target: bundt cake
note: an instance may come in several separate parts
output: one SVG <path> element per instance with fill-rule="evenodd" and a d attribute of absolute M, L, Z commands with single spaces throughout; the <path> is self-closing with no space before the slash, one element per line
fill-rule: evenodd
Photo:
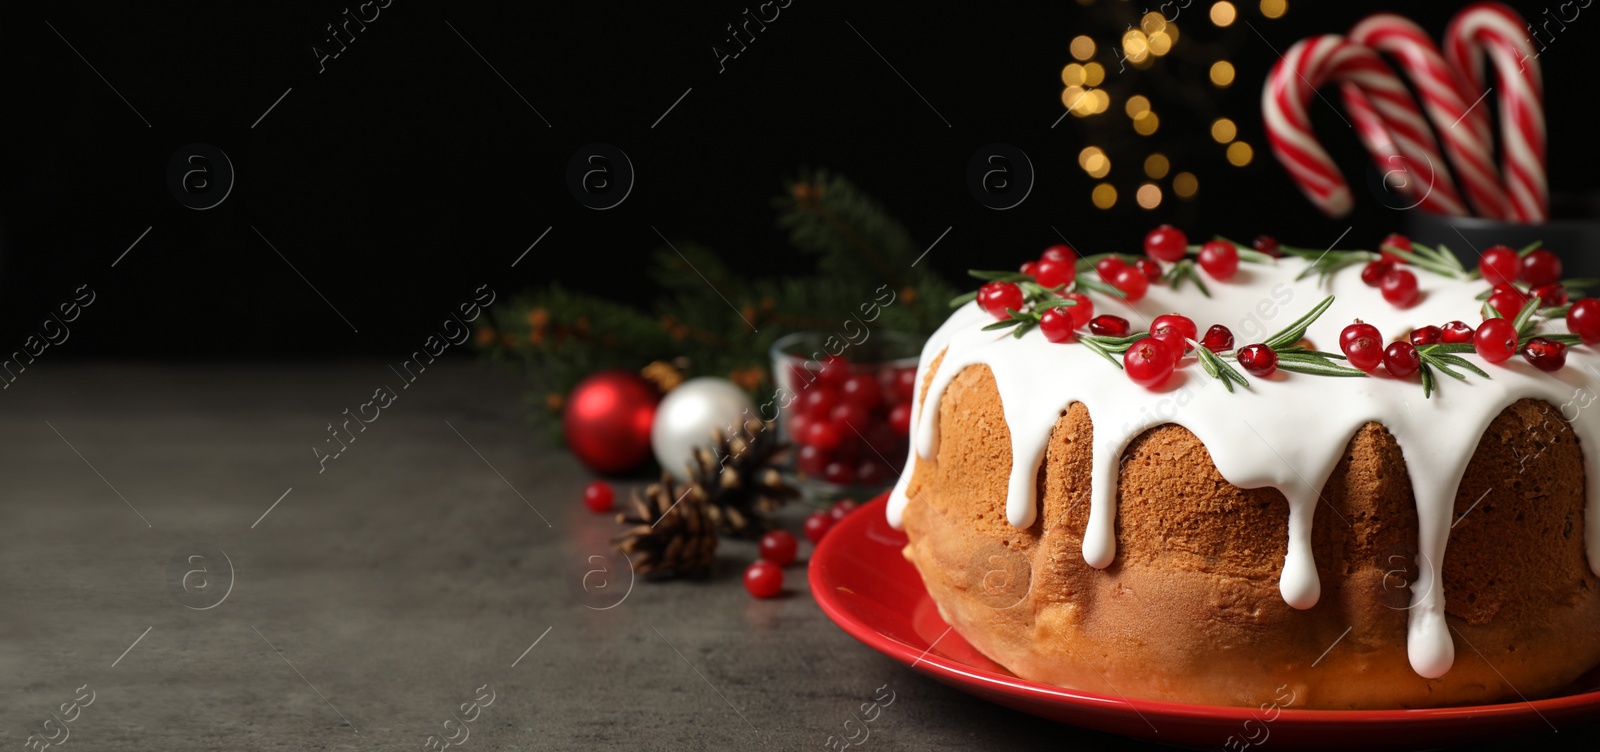
<path fill-rule="evenodd" d="M 1396 263 L 1372 253 L 1336 251 L 1271 258 L 1237 245 L 1247 260 L 1223 280 L 1178 273 L 1121 296 L 1092 278 L 1107 255 L 1073 260 L 1077 278 L 1045 287 L 1039 273 L 984 276 L 1015 287 L 965 304 L 931 337 L 921 357 L 907 468 L 890 496 L 888 519 L 909 536 L 905 550 L 944 619 L 974 647 L 1022 678 L 1113 695 L 1190 703 L 1256 706 L 1291 688 L 1301 709 L 1412 708 L 1511 701 L 1555 694 L 1600 662 L 1600 519 L 1594 447 L 1600 446 L 1600 357 L 1566 326 L 1563 300 L 1535 301 L 1503 315 L 1482 300 L 1489 284 L 1432 248 L 1398 253 L 1418 292 L 1397 304 L 1362 274 L 1364 262 Z M 1090 306 L 1143 330 L 1160 314 L 1176 312 L 1203 327 L 1221 323 L 1239 346 L 1190 333 L 1160 339 L 1181 359 L 1164 382 L 1143 387 L 1117 368 L 1161 350 L 1105 326 L 1083 328 Z M 1457 324 L 1449 342 L 1434 325 L 1461 321 L 1520 326 L 1522 354 L 1495 363 L 1471 347 L 1472 328 Z M 1347 326 L 1368 323 L 1416 365 L 1371 366 L 1371 357 L 1340 347 Z M 1070 338 L 1039 326 L 1053 306 L 1080 317 Z M 1250 343 L 1273 343 L 1275 371 L 1239 357 Z M 1525 345 L 1534 334 L 1551 347 L 1534 353 Z"/>

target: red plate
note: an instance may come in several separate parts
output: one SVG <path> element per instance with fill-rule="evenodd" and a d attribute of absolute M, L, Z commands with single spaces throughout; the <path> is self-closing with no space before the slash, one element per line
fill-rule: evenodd
<path fill-rule="evenodd" d="M 817 548 L 810 562 L 809 580 L 818 605 L 845 632 L 882 653 L 930 677 L 987 700 L 1051 720 L 1165 744 L 1242 750 L 1251 747 L 1345 750 L 1356 748 L 1366 751 L 1478 744 L 1512 736 L 1570 730 L 1600 716 L 1600 672 L 1592 672 L 1574 685 L 1579 689 L 1555 698 L 1506 704 L 1417 710 L 1340 711 L 1284 709 L 1273 714 L 1250 708 L 1192 705 L 1109 696 L 1022 680 L 982 655 L 942 621 L 915 568 L 900 554 L 907 537 L 888 525 L 883 514 L 887 497 L 880 497 L 837 523 Z"/>

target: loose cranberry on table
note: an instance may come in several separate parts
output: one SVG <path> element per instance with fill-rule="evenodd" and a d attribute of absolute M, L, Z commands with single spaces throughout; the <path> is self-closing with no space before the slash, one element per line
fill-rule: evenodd
<path fill-rule="evenodd" d="M 597 480 L 589 483 L 584 490 L 584 505 L 591 511 L 597 514 L 603 514 L 612 510 L 614 502 L 614 491 L 611 485 L 604 481 Z"/>
<path fill-rule="evenodd" d="M 1126 266 L 1117 272 L 1109 283 L 1123 293 L 1123 297 L 1129 302 L 1137 302 L 1144 297 L 1151 282 L 1142 272 L 1135 268 Z"/>
<path fill-rule="evenodd" d="M 1034 276 L 1038 283 L 1047 288 L 1055 288 L 1072 282 L 1075 277 L 1075 263 L 1071 261 L 1061 261 L 1049 259 L 1044 259 L 1036 263 Z"/>
<path fill-rule="evenodd" d="M 1279 243 L 1275 238 L 1269 235 L 1258 235 L 1252 243 L 1252 248 L 1273 258 L 1281 258 L 1282 254 Z"/>
<path fill-rule="evenodd" d="M 1173 372 L 1176 359 L 1167 343 L 1156 337 L 1148 337 L 1134 342 L 1123 355 L 1124 369 L 1131 380 L 1148 389 L 1153 389 L 1166 382 Z"/>
<path fill-rule="evenodd" d="M 1543 371 L 1552 372 L 1559 370 L 1564 366 L 1566 357 L 1566 346 L 1554 340 L 1543 337 L 1533 337 L 1522 347 L 1521 352 L 1524 358 L 1531 364 Z"/>
<path fill-rule="evenodd" d="M 1409 336 L 1409 341 L 1416 346 L 1422 346 L 1439 343 L 1443 341 L 1443 330 L 1437 326 L 1429 325 L 1413 329 Z"/>
<path fill-rule="evenodd" d="M 1418 282 L 1416 276 L 1409 270 L 1396 268 L 1385 275 L 1380 284 L 1380 290 L 1386 300 L 1397 307 L 1405 308 L 1414 304 L 1419 297 Z"/>
<path fill-rule="evenodd" d="M 1187 246 L 1188 242 L 1185 234 L 1180 230 L 1169 225 L 1163 224 L 1150 231 L 1145 238 L 1144 247 L 1146 252 L 1150 257 L 1168 262 L 1175 262 L 1184 258 L 1187 253 Z"/>
<path fill-rule="evenodd" d="M 1364 284 L 1373 287 L 1379 287 L 1386 276 L 1395 269 L 1395 264 L 1387 259 L 1379 259 L 1368 262 L 1363 268 L 1360 275 Z"/>
<path fill-rule="evenodd" d="M 1473 340 L 1474 349 L 1480 357 L 1491 363 L 1500 363 L 1510 358 L 1517 350 L 1517 333 L 1510 321 L 1502 318 L 1495 318 L 1484 321 L 1476 330 Z"/>
<path fill-rule="evenodd" d="M 1159 263 L 1151 259 L 1139 259 L 1134 266 L 1151 282 L 1158 282 L 1164 274 L 1164 270 Z"/>
<path fill-rule="evenodd" d="M 1384 366 L 1392 376 L 1405 379 L 1414 373 L 1420 368 L 1421 360 L 1416 348 L 1412 343 L 1403 341 L 1392 342 L 1384 351 L 1383 356 Z"/>
<path fill-rule="evenodd" d="M 1239 264 L 1239 257 L 1237 249 L 1231 242 L 1213 240 L 1203 244 L 1198 254 L 1198 264 L 1208 275 L 1217 280 L 1224 281 L 1232 278 L 1236 272 Z"/>
<path fill-rule="evenodd" d="M 1210 326 L 1201 342 L 1202 346 L 1213 352 L 1221 352 L 1233 349 L 1234 343 L 1234 336 L 1229 328 L 1220 324 Z"/>
<path fill-rule="evenodd" d="M 1111 337 L 1125 337 L 1129 332 L 1130 326 L 1128 321 L 1122 317 L 1107 314 L 1094 317 L 1088 325 L 1092 334 Z"/>
<path fill-rule="evenodd" d="M 1480 255 L 1479 270 L 1484 281 L 1491 285 L 1512 284 L 1520 277 L 1522 261 L 1515 250 L 1503 245 L 1497 245 L 1486 250 Z"/>
<path fill-rule="evenodd" d="M 1530 299 L 1526 294 L 1512 286 L 1508 286 L 1493 293 L 1488 299 L 1487 303 L 1504 317 L 1513 320 Z"/>
<path fill-rule="evenodd" d="M 1543 307 L 1554 307 L 1565 305 L 1569 299 L 1566 289 L 1560 283 L 1552 283 L 1534 287 L 1530 291 L 1531 296 L 1539 298 Z"/>
<path fill-rule="evenodd" d="M 1448 344 L 1471 344 L 1474 340 L 1475 328 L 1461 321 L 1452 321 L 1445 324 L 1441 329 L 1441 341 Z"/>
<path fill-rule="evenodd" d="M 764 534 L 759 543 L 760 558 L 781 566 L 786 566 L 794 561 L 798 546 L 797 540 L 793 534 L 786 530 L 771 530 Z"/>
<path fill-rule="evenodd" d="M 1383 347 L 1381 334 L 1376 327 L 1365 323 L 1358 322 L 1348 326 L 1341 332 L 1340 341 L 1341 348 L 1351 366 L 1369 372 L 1375 370 L 1383 361 Z"/>
<path fill-rule="evenodd" d="M 1531 252 L 1526 256 L 1521 258 L 1520 279 L 1529 286 L 1538 286 L 1557 283 L 1560 279 L 1563 269 L 1562 263 L 1556 255 L 1547 250 L 1541 248 Z"/>
<path fill-rule="evenodd" d="M 1271 376 L 1277 369 L 1278 357 L 1275 351 L 1264 344 L 1252 344 L 1239 349 L 1237 356 L 1238 363 L 1251 375 L 1264 378 Z"/>
<path fill-rule="evenodd" d="M 1579 336 L 1584 343 L 1589 345 L 1600 343 L 1600 299 L 1592 298 L 1584 298 L 1573 303 L 1566 316 L 1567 327 L 1570 332 Z"/>
<path fill-rule="evenodd" d="M 753 563 L 744 571 L 744 584 L 747 591 L 756 598 L 765 599 L 773 597 L 780 593 L 783 586 L 784 576 L 781 566 L 763 559 Z"/>
<path fill-rule="evenodd" d="M 803 525 L 803 535 L 814 544 L 820 542 L 829 531 L 834 523 L 828 512 L 820 511 L 808 516 Z"/>
<path fill-rule="evenodd" d="M 1073 301 L 1074 304 L 1065 308 L 1071 313 L 1074 328 L 1084 328 L 1094 316 L 1094 304 L 1088 296 L 1080 293 L 1067 293 L 1061 297 Z"/>
<path fill-rule="evenodd" d="M 907 402 L 899 402 L 889 412 L 887 418 L 889 427 L 898 435 L 905 436 L 909 434 L 911 414 L 911 404 Z"/>
<path fill-rule="evenodd" d="M 982 308 L 997 319 L 1004 319 L 1009 318 L 1008 309 L 1019 310 L 1023 307 L 1024 299 L 1022 291 L 1016 284 L 1000 281 L 992 281 L 980 286 L 977 296 L 977 301 Z"/>

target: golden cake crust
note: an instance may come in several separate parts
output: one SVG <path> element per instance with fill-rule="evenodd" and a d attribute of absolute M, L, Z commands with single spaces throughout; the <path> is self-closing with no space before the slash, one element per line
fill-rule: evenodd
<path fill-rule="evenodd" d="M 1117 558 L 1103 571 L 1086 565 L 1081 552 L 1088 515 L 1093 423 L 1083 404 L 1071 404 L 1055 424 L 1038 478 L 1040 513 L 1029 529 L 1011 527 L 1004 512 L 1012 445 L 993 374 L 982 364 L 967 367 L 949 384 L 936 410 L 941 436 L 937 457 L 918 460 L 906 489 L 906 550 L 946 621 L 982 652 L 1024 678 L 1103 693 L 1202 704 L 1259 705 L 1292 690 L 1301 708 L 1393 708 L 1500 702 L 1555 693 L 1600 661 L 1600 590 L 1584 553 L 1584 464 L 1577 438 L 1552 405 L 1524 399 L 1503 410 L 1486 430 L 1458 491 L 1443 572 L 1447 617 L 1457 657 L 1447 674 L 1431 681 L 1416 674 L 1407 658 L 1408 585 L 1417 581 L 1417 516 L 1402 451 L 1384 426 L 1370 422 L 1354 435 L 1324 488 L 1315 513 L 1312 542 L 1323 594 L 1315 606 L 1302 612 L 1286 604 L 1278 586 L 1287 546 L 1288 503 L 1275 488 L 1239 489 L 1222 478 L 1204 444 L 1184 427 L 1166 423 L 1132 440 L 1122 458 L 1116 511 Z M 927 368 L 919 401 L 943 358 L 942 352 Z"/>

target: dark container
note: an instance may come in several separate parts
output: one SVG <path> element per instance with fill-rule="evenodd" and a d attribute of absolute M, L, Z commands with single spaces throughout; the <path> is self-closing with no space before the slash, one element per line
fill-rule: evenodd
<path fill-rule="evenodd" d="M 1600 277 L 1600 194 L 1552 196 L 1551 220 L 1533 225 L 1472 217 L 1454 217 L 1429 214 L 1418 211 L 1408 212 L 1407 233 L 1416 242 L 1432 246 L 1443 244 L 1452 250 L 1468 268 L 1476 268 L 1479 253 L 1496 244 L 1519 248 L 1538 241 L 1563 261 L 1563 278 Z"/>

